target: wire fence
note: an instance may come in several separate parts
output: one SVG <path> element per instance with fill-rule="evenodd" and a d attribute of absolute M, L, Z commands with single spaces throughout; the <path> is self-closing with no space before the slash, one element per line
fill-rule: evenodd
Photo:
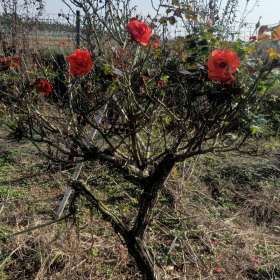
<path fill-rule="evenodd" d="M 228 28 L 225 33 L 227 34 L 229 40 L 235 40 L 239 39 L 243 41 L 248 41 L 251 36 L 255 34 L 256 34 L 256 24 L 254 23 L 244 23 L 240 24 L 238 23 L 234 26 L 228 27 Z M 178 38 L 179 37 L 183 37 L 188 34 L 183 24 L 178 24 L 177 22 L 174 27 L 170 29 L 170 33 L 169 36 L 172 37 Z"/>
<path fill-rule="evenodd" d="M 0 15 L 0 27 L 1 25 L 0 34 L 0 50 L 1 48 L 4 52 L 5 46 L 11 46 L 17 48 L 17 52 L 29 52 L 35 50 L 55 48 L 66 49 L 71 49 L 80 45 L 81 32 L 80 23 L 81 21 L 79 11 L 76 15 L 70 14 L 45 15 L 44 17 L 37 19 L 22 18 L 14 15 Z M 255 24 L 251 23 L 244 23 L 241 27 L 237 25 L 237 26 L 228 32 L 231 34 L 231 40 L 241 39 L 242 40 L 247 41 L 254 32 L 255 30 Z M 186 35 L 184 27 L 177 24 L 170 29 L 170 37 L 174 38 Z"/>
<path fill-rule="evenodd" d="M 34 19 L 26 18 L 22 18 L 18 16 L 10 15 L 0 15 L 0 42 L 2 45 L 2 50 L 4 53 L 7 46 L 17 49 L 17 52 L 28 52 L 31 50 L 37 51 L 36 50 L 48 48 L 73 48 L 77 37 L 76 28 L 76 15 L 69 15 L 59 14 L 56 16 L 47 16 L 43 18 Z"/>

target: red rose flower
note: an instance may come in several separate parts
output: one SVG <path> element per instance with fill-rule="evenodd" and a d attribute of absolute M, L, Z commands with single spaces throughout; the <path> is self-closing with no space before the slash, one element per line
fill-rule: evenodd
<path fill-rule="evenodd" d="M 47 96 L 52 92 L 53 88 L 51 84 L 48 80 L 44 79 L 40 79 L 36 81 L 36 90 L 44 96 Z"/>
<path fill-rule="evenodd" d="M 153 44 L 153 48 L 157 49 L 157 47 L 158 49 L 160 45 L 160 41 L 159 38 L 155 38 L 157 39 L 154 39 Z"/>
<path fill-rule="evenodd" d="M 218 241 L 220 240 L 213 239 L 215 240 L 211 240 L 212 245 L 216 247 L 218 246 L 220 242 Z"/>
<path fill-rule="evenodd" d="M 141 45 L 146 46 L 149 44 L 152 33 L 152 31 L 151 29 L 146 22 L 138 20 L 139 19 L 133 18 L 128 22 L 127 29 L 127 30 L 131 35 L 132 39 L 136 41 Z"/>
<path fill-rule="evenodd" d="M 220 49 L 222 50 L 214 50 L 211 55 L 211 56 L 208 61 L 208 78 L 211 80 L 219 81 L 223 83 L 230 83 L 234 81 L 233 73 L 235 73 L 240 65 L 240 61 L 236 53 L 233 51 L 225 49 Z"/>
<path fill-rule="evenodd" d="M 159 80 L 157 83 L 158 88 L 163 89 L 166 85 L 166 81 L 162 80 Z"/>
<path fill-rule="evenodd" d="M 213 272 L 216 273 L 222 273 L 223 271 L 223 269 L 221 267 L 217 266 L 215 268 L 214 266 Z"/>
<path fill-rule="evenodd" d="M 90 73 L 93 67 L 93 63 L 92 58 L 90 53 L 87 49 L 83 50 L 77 49 L 76 51 L 68 56 L 67 56 L 66 60 L 68 61 L 70 68 L 70 74 L 75 77 L 80 77 Z"/>

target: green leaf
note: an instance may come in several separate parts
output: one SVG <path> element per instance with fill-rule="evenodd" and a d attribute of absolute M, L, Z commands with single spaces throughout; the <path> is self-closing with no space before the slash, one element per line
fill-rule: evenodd
<path fill-rule="evenodd" d="M 111 69 L 110 65 L 106 64 L 102 66 L 104 67 L 102 69 L 105 75 L 108 75 L 112 73 L 112 69 Z"/>
<path fill-rule="evenodd" d="M 261 132 L 261 128 L 257 126 L 254 125 L 250 127 L 250 131 L 252 135 L 255 135 Z"/>
<path fill-rule="evenodd" d="M 113 81 L 111 84 L 111 92 L 113 93 L 118 91 L 119 89 L 119 85 L 117 81 Z"/>
<path fill-rule="evenodd" d="M 161 77 L 161 81 L 162 80 L 166 82 L 168 82 L 169 78 L 169 76 L 165 74 L 166 75 L 162 75 Z"/>
<path fill-rule="evenodd" d="M 168 125 L 172 122 L 172 118 L 170 116 L 166 116 L 164 119 L 165 124 Z"/>

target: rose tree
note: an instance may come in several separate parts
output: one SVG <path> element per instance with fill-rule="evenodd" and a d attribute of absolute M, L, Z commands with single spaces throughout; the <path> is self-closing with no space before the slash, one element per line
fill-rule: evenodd
<path fill-rule="evenodd" d="M 209 26 L 204 23 L 196 26 L 197 22 L 191 24 L 185 37 L 175 40 L 166 37 L 167 19 L 149 22 L 133 18 L 127 6 L 124 14 L 113 17 L 114 12 L 118 10 L 116 4 L 123 1 L 107 3 L 105 12 L 93 1 L 78 2 L 73 0 L 71 4 L 75 4 L 85 12 L 85 32 L 89 50 L 85 49 L 77 50 L 65 58 L 68 62 L 70 75 L 64 73 L 69 79 L 67 83 L 67 99 L 58 91 L 49 92 L 49 86 L 44 98 L 39 98 L 37 93 L 25 85 L 19 86 L 18 102 L 13 105 L 20 117 L 26 138 L 30 139 L 47 158 L 55 162 L 76 164 L 82 162 L 98 162 L 102 165 L 108 166 L 138 189 L 141 195 L 137 199 L 137 213 L 131 222 L 125 222 L 111 211 L 109 207 L 99 200 L 94 191 L 83 180 L 72 180 L 68 183 L 74 191 L 72 206 L 80 195 L 85 197 L 91 206 L 99 211 L 121 237 L 137 264 L 145 279 L 158 279 L 159 275 L 156 266 L 146 245 L 146 233 L 152 220 L 158 198 L 174 166 L 197 155 L 214 152 L 224 152 L 238 150 L 250 136 L 249 122 L 244 124 L 248 111 L 252 112 L 261 100 L 258 90 L 258 86 L 272 70 L 270 62 L 247 61 L 248 56 L 240 43 L 226 41 L 214 24 Z M 176 4 L 170 8 L 176 16 L 181 17 Z M 163 39 L 154 46 L 153 39 L 156 34 Z M 94 33 L 87 33 L 92 26 Z"/>

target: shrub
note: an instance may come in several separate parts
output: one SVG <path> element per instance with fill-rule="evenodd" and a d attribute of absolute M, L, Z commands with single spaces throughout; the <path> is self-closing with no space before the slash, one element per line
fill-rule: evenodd
<path fill-rule="evenodd" d="M 152 219 L 158 197 L 175 165 L 200 154 L 238 150 L 252 134 L 252 120 L 263 100 L 260 88 L 267 80 L 273 67 L 273 61 L 267 60 L 260 62 L 256 57 L 248 56 L 248 46 L 243 42 L 229 40 L 228 28 L 233 19 L 237 1 L 228 1 L 223 14 L 219 15 L 214 0 L 209 7 L 200 2 L 192 5 L 184 4 L 174 1 L 169 5 L 165 16 L 156 15 L 154 19 L 147 19 L 143 28 L 143 23 L 127 26 L 131 19 L 134 10 L 129 8 L 129 1 L 111 1 L 101 9 L 97 1 L 77 1 L 77 6 L 84 11 L 84 22 L 83 29 L 88 50 L 83 50 L 87 55 L 82 55 L 79 49 L 68 60 L 72 73 L 64 73 L 66 89 L 65 96 L 56 91 L 56 103 L 51 100 L 52 94 L 42 97 L 32 86 L 36 78 L 53 79 L 54 69 L 40 68 L 43 78 L 34 72 L 27 82 L 21 80 L 13 92 L 13 107 L 21 124 L 25 137 L 34 143 L 43 155 L 55 162 L 77 164 L 84 162 L 96 162 L 108 166 L 130 183 L 141 193 L 137 200 L 137 213 L 129 225 L 125 223 L 109 209 L 83 181 L 76 178 L 68 181 L 75 194 L 70 202 L 73 207 L 78 197 L 84 196 L 92 208 L 97 209 L 121 237 L 127 246 L 129 252 L 134 258 L 145 279 L 157 279 L 157 274 L 153 260 L 145 242 L 145 235 Z M 186 36 L 173 40 L 167 36 L 168 24 L 173 24 L 177 21 L 182 21 L 186 29 Z M 153 38 L 150 33 L 154 26 L 154 35 L 161 36 L 160 45 L 153 48 Z M 119 9 L 122 4 L 126 9 Z"/>

